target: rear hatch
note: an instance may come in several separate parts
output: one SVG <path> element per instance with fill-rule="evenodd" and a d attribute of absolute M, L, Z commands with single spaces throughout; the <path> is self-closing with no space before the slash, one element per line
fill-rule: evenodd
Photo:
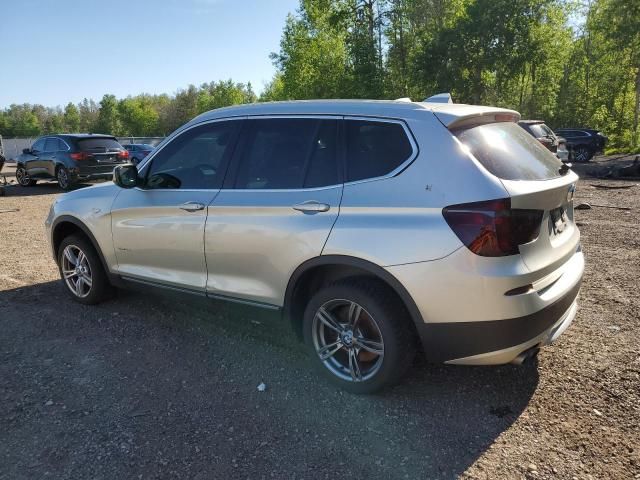
<path fill-rule="evenodd" d="M 86 167 L 96 171 L 106 170 L 107 171 L 117 165 L 128 162 L 128 153 L 114 137 L 88 137 L 76 140 L 76 145 L 78 152 L 87 153 L 79 163 L 81 168 Z"/>
<path fill-rule="evenodd" d="M 467 122 L 461 128 L 449 127 L 476 160 L 490 173 L 499 178 L 508 194 L 513 212 L 538 212 L 532 217 L 540 220 L 540 230 L 518 246 L 519 253 L 530 271 L 551 271 L 559 267 L 573 255 L 578 247 L 580 235 L 574 221 L 573 204 L 573 194 L 578 177 L 552 153 L 534 138 L 512 121 L 500 121 L 491 123 L 474 124 Z"/>

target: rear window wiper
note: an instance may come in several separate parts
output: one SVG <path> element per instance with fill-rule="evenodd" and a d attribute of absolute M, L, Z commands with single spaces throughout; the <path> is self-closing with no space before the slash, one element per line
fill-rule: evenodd
<path fill-rule="evenodd" d="M 563 165 L 559 168 L 558 172 L 560 175 L 564 175 L 569 172 L 569 171 L 572 166 L 572 164 L 570 163 L 563 163 Z"/>

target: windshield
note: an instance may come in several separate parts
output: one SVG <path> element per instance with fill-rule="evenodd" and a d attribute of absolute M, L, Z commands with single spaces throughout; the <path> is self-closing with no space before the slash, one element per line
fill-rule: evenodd
<path fill-rule="evenodd" d="M 472 155 L 491 173 L 499 178 L 507 180 L 543 180 L 560 177 L 559 171 L 563 164 L 538 141 L 515 123 L 507 122 L 486 124 L 454 132 L 457 137 L 469 150 Z"/>

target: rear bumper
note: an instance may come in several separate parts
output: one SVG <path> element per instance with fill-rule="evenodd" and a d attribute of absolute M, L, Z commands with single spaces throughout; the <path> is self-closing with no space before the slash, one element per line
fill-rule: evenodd
<path fill-rule="evenodd" d="M 533 347 L 552 343 L 566 330 L 575 317 L 577 310 L 577 297 L 581 283 L 578 283 L 563 297 L 548 307 L 527 316 L 495 321 L 425 324 L 421 333 L 425 349 L 430 360 L 454 364 L 479 365 L 504 364 L 512 361 L 523 352 Z"/>
<path fill-rule="evenodd" d="M 416 327 L 424 348 L 425 355 L 429 361 L 463 364 L 494 364 L 509 363 L 525 350 L 555 340 L 570 324 L 576 313 L 578 296 L 584 269 L 584 258 L 580 247 L 558 264 L 552 264 L 537 271 L 530 271 L 517 256 L 486 260 L 462 249 L 441 260 L 386 268 L 404 285 L 419 309 L 423 322 L 417 322 Z M 505 295 L 509 290 L 530 284 L 534 287 L 522 293 Z"/>
<path fill-rule="evenodd" d="M 75 168 L 69 170 L 73 180 L 77 181 L 77 180 L 112 179 L 114 170 L 117 165 L 109 165 L 107 166 L 89 167 L 79 168 Z"/>

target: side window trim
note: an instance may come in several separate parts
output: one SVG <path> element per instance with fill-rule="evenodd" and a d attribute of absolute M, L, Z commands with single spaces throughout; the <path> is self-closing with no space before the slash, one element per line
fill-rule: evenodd
<path fill-rule="evenodd" d="M 245 122 L 238 134 L 235 151 L 233 153 L 223 186 L 221 190 L 232 190 L 238 192 L 284 192 L 307 191 L 319 191 L 343 186 L 346 178 L 346 166 L 344 160 L 345 142 L 343 132 L 343 123 L 344 116 L 339 114 L 334 115 L 326 114 L 268 114 L 266 115 L 251 115 L 244 118 L 248 120 L 271 119 L 303 119 L 332 120 L 337 122 L 337 145 L 338 183 L 320 187 L 308 187 L 273 189 L 245 189 L 235 188 L 239 167 L 240 160 L 242 157 L 246 146 L 239 141 L 248 132 L 251 127 L 251 122 Z M 305 169 L 309 166 L 311 158 L 312 149 L 308 153 L 305 162 Z M 303 182 L 306 181 L 307 170 Z M 315 136 L 320 131 L 318 127 Z"/>
<path fill-rule="evenodd" d="M 343 117 L 345 125 L 349 120 L 368 121 L 373 122 L 398 124 L 402 126 L 408 139 L 412 149 L 412 154 L 404 161 L 389 173 L 380 176 L 350 181 L 345 181 L 344 186 L 380 180 L 395 177 L 401 173 L 412 164 L 419 154 L 419 147 L 411 130 L 404 120 L 394 118 L 367 116 L 353 116 L 347 115 Z M 343 136 L 344 166 L 344 178 L 347 179 L 347 165 L 348 161 L 347 154 L 347 144 L 346 125 L 345 127 Z"/>
<path fill-rule="evenodd" d="M 176 139 L 191 130 L 198 127 L 228 121 L 237 121 L 242 122 L 235 132 L 229 152 L 225 152 L 222 165 L 224 171 L 220 188 L 223 188 L 228 175 L 231 161 L 238 144 L 239 135 L 244 127 L 246 117 L 227 117 L 200 122 L 192 125 L 187 128 L 182 129 L 175 132 L 168 137 L 155 149 L 146 157 L 144 162 L 138 167 L 139 177 L 146 179 L 155 156 Z M 198 189 L 194 188 L 184 189 L 181 188 L 177 189 L 162 188 L 153 190 L 169 192 L 182 191 L 197 191 L 218 190 L 219 188 L 209 189 Z M 136 189 L 142 191 L 148 191 L 152 190 L 137 185 Z"/>
<path fill-rule="evenodd" d="M 71 149 L 69 145 L 65 140 L 60 137 L 56 137 L 58 138 L 59 145 L 63 145 L 65 148 L 60 151 L 70 151 Z"/>

